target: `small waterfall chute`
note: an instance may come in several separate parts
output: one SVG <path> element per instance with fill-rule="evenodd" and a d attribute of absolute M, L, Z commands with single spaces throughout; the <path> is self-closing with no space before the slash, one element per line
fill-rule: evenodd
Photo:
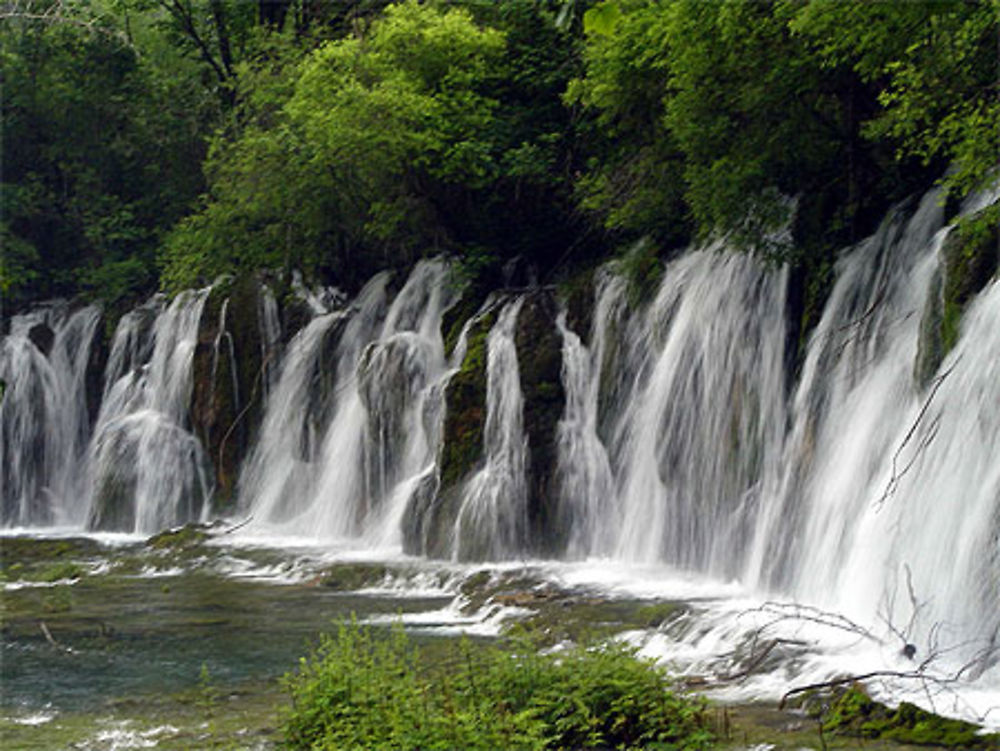
<path fill-rule="evenodd" d="M 615 480 L 607 451 L 599 436 L 599 418 L 601 375 L 607 354 L 610 322 L 619 318 L 615 311 L 623 306 L 626 286 L 622 278 L 605 271 L 598 279 L 595 295 L 596 299 L 589 347 L 585 346 L 578 335 L 567 327 L 565 312 L 558 317 L 557 324 L 563 339 L 563 361 L 562 378 L 566 395 L 565 410 L 557 431 L 558 512 L 559 525 L 568 531 L 567 555 L 574 558 L 608 550 L 617 533 L 613 511 Z"/>
<path fill-rule="evenodd" d="M 144 533 L 152 533 L 169 526 L 202 518 L 207 512 L 212 490 L 210 463 L 198 439 L 190 431 L 188 416 L 192 385 L 192 363 L 202 311 L 210 289 L 182 292 L 164 309 L 159 297 L 135 314 L 122 319 L 116 332 L 106 370 L 105 393 L 90 446 L 90 488 L 87 521 L 88 528 Z M 149 311 L 159 309 L 152 326 L 148 326 Z"/>
<path fill-rule="evenodd" d="M 83 511 L 78 500 L 85 490 L 86 448 L 90 427 L 87 386 L 88 368 L 101 313 L 95 305 L 72 310 L 60 301 L 12 318 L 10 332 L 0 344 L 0 379 L 5 384 L 0 406 L 0 522 L 5 526 L 70 525 L 81 523 Z"/>
<path fill-rule="evenodd" d="M 527 443 L 523 430 L 523 405 L 514 337 L 517 318 L 523 299 L 518 297 L 503 307 L 487 339 L 487 375 L 486 420 L 483 439 L 484 465 L 466 481 L 454 524 L 452 548 L 455 559 L 502 559 L 518 554 L 524 547 L 527 531 L 527 494 L 526 477 Z"/>
<path fill-rule="evenodd" d="M 439 321 L 450 300 L 446 285 L 448 266 L 440 259 L 419 263 L 390 304 L 387 299 L 388 275 L 380 275 L 369 283 L 347 310 L 318 316 L 289 344 L 279 379 L 271 394 L 259 440 L 241 477 L 242 500 L 257 529 L 324 539 L 374 538 L 401 542 L 399 523 L 409 498 L 404 490 L 433 463 L 434 445 L 425 432 L 425 400 L 427 392 L 446 370 Z M 323 390 L 321 420 L 307 403 Z M 308 450 L 304 451 L 295 436 L 307 436 Z"/>

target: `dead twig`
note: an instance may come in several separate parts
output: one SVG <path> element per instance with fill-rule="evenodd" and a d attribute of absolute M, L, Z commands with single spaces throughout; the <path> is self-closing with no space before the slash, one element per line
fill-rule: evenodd
<path fill-rule="evenodd" d="M 933 440 L 936 436 L 941 417 L 936 417 L 932 422 L 927 432 L 920 441 L 911 458 L 901 470 L 898 465 L 900 457 L 916 434 L 934 399 L 939 389 L 961 360 L 960 355 L 948 369 L 934 378 L 929 392 L 919 412 L 893 456 L 891 473 L 885 489 L 880 497 L 874 504 L 876 509 L 881 508 L 885 501 L 894 494 L 902 478 L 907 474 L 921 454 Z"/>

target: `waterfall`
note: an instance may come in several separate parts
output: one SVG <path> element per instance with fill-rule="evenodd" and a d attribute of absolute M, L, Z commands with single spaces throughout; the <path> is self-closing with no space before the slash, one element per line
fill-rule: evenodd
<path fill-rule="evenodd" d="M 100 315 L 99 309 L 91 305 L 72 312 L 66 303 L 55 303 L 12 318 L 10 332 L 0 346 L 0 380 L 5 384 L 0 406 L 0 517 L 4 526 L 81 523 L 80 511 L 74 502 L 84 490 L 85 455 L 91 420 L 88 412 L 87 373 Z"/>
<path fill-rule="evenodd" d="M 623 347 L 615 366 L 624 372 L 610 377 L 619 383 L 607 406 L 613 417 L 607 442 L 617 495 L 599 526 L 616 530 L 612 540 L 594 541 L 591 552 L 634 561 L 661 561 L 729 577 L 741 571 L 767 473 L 776 464 L 784 433 L 784 301 L 785 271 L 770 271 L 750 256 L 703 249 L 683 256 L 667 266 L 660 290 L 650 305 L 626 323 Z"/>
<path fill-rule="evenodd" d="M 435 448 L 424 426 L 424 404 L 429 390 L 446 369 L 440 332 L 441 316 L 451 301 L 446 286 L 447 264 L 436 260 L 418 264 L 390 305 L 387 301 L 388 274 L 373 278 L 348 308 L 316 316 L 290 343 L 277 382 L 270 396 L 260 436 L 241 478 L 241 499 L 258 529 L 322 539 L 369 537 L 399 545 L 399 523 L 415 479 L 432 463 Z"/>
<path fill-rule="evenodd" d="M 486 420 L 483 443 L 485 458 L 484 466 L 467 481 L 454 526 L 452 550 L 456 559 L 482 558 L 493 559 L 509 557 L 523 549 L 527 524 L 526 495 L 526 463 L 527 445 L 523 430 L 523 405 L 514 337 L 516 320 L 523 301 L 519 297 L 504 306 L 487 338 L 487 371 Z"/>
<path fill-rule="evenodd" d="M 961 338 L 940 369 L 937 381 L 912 405 L 896 436 L 893 450 L 901 452 L 896 468 L 899 479 L 883 509 L 866 518 L 865 536 L 880 541 L 884 551 L 872 556 L 872 548 L 858 546 L 844 568 L 851 572 L 871 570 L 880 563 L 888 576 L 904 577 L 904 566 L 909 569 L 916 596 L 927 606 L 916 614 L 910 613 L 902 582 L 898 589 L 897 624 L 916 615 L 914 640 L 925 644 L 935 628 L 944 627 L 951 643 L 970 642 L 961 654 L 963 658 L 987 646 L 995 649 L 1000 627 L 1000 414 L 1000 283 L 994 280 L 965 313 Z"/>
<path fill-rule="evenodd" d="M 783 462 L 788 471 L 772 494 L 766 520 L 757 533 L 754 567 L 747 570 L 748 577 L 764 585 L 784 587 L 814 602 L 841 590 L 839 578 L 852 549 L 859 543 L 857 522 L 874 508 L 886 481 L 893 442 L 918 394 L 912 377 L 920 319 L 941 238 L 941 213 L 936 194 L 931 193 L 908 221 L 900 211 L 886 220 L 877 233 L 840 260 L 836 270 L 837 278 L 821 319 L 812 336 L 799 385 L 794 397 L 793 422 Z M 853 596 L 863 599 L 864 582 L 877 589 L 882 586 L 870 570 L 861 582 L 852 582 Z M 873 612 L 875 592 L 858 611 Z"/>
<path fill-rule="evenodd" d="M 563 381 L 566 392 L 566 404 L 563 417 L 558 427 L 558 450 L 557 469 L 559 481 L 558 517 L 560 526 L 570 531 L 566 553 L 572 557 L 584 556 L 589 552 L 607 550 L 615 539 L 617 530 L 612 512 L 615 490 L 614 477 L 607 451 L 599 436 L 599 415 L 601 376 L 608 350 L 611 322 L 619 320 L 623 310 L 626 290 L 623 280 L 610 273 L 603 273 L 597 281 L 590 348 L 585 347 L 579 336 L 567 327 L 565 312 L 556 321 L 563 339 Z"/>
<path fill-rule="evenodd" d="M 1 523 L 6 527 L 60 525 L 146 533 L 211 514 L 214 471 L 202 440 L 217 448 L 238 418 L 250 450 L 231 448 L 225 476 L 248 531 L 397 551 L 406 534 L 407 550 L 461 559 L 507 559 L 533 551 L 673 567 L 823 607 L 869 623 L 880 619 L 906 631 L 906 639 L 992 644 L 1000 627 L 1000 407 L 1000 294 L 994 281 L 967 307 L 957 345 L 935 373 L 914 377 L 924 312 L 933 309 L 947 233 L 937 191 L 892 212 L 873 235 L 839 255 L 827 299 L 795 371 L 790 370 L 787 271 L 717 245 L 683 253 L 664 265 L 656 296 L 640 305 L 613 263 L 596 273 L 589 331 L 572 331 L 566 309 L 555 319 L 554 289 L 499 293 L 475 319 L 475 350 L 466 358 L 469 320 L 449 363 L 444 354 L 441 324 L 458 291 L 445 261 L 423 261 L 398 285 L 387 272 L 374 276 L 352 301 L 333 289 L 308 290 L 297 277 L 291 284 L 300 302 L 281 307 L 265 286 L 255 298 L 257 331 L 246 335 L 234 301 L 206 307 L 209 289 L 153 298 L 120 319 L 103 370 L 103 389 L 94 385 L 101 355 L 98 308 L 52 303 L 15 316 L 0 348 Z M 561 342 L 562 382 L 552 387 L 555 357 L 542 369 L 530 355 Z M 227 390 L 217 403 L 213 391 L 193 409 L 194 372 Z M 259 347 L 260 374 L 238 373 L 245 349 Z M 543 430 L 531 409 L 549 397 Z M 305 323 L 290 340 L 281 318 Z M 482 298 L 470 297 L 457 309 L 470 316 Z M 466 445 L 443 433 L 450 429 L 473 437 Z M 203 413 L 212 418 L 213 439 L 200 421 Z"/>
<path fill-rule="evenodd" d="M 961 339 L 927 387 L 920 389 L 911 375 L 919 336 L 919 322 L 944 238 L 938 196 L 931 193 L 908 222 L 893 221 L 842 261 L 830 304 L 811 342 L 806 371 L 796 397 L 796 423 L 789 446 L 800 478 L 787 482 L 791 493 L 804 499 L 765 537 L 797 540 L 781 558 L 786 570 L 779 577 L 795 595 L 862 618 L 876 613 L 899 630 L 909 626 L 908 640 L 923 644 L 935 634 L 949 644 L 965 644 L 959 652 L 965 657 L 995 640 L 1000 623 L 997 538 L 1000 531 L 1000 420 L 997 373 L 1000 362 L 996 284 L 984 291 L 965 317 Z M 794 499 L 785 498 L 784 507 L 793 509 Z"/>
<path fill-rule="evenodd" d="M 191 394 L 191 367 L 201 313 L 210 289 L 180 293 L 166 309 L 159 298 L 123 317 L 117 329 L 106 369 L 104 395 L 89 450 L 90 491 L 87 524 L 90 528 L 151 533 L 172 525 L 200 518 L 207 510 L 211 492 L 209 461 L 198 439 L 190 431 L 187 418 Z"/>

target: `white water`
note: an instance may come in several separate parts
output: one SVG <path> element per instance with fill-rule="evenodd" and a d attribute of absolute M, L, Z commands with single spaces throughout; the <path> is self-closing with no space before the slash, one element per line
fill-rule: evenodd
<path fill-rule="evenodd" d="M 613 472 L 606 448 L 598 436 L 601 372 L 607 351 L 609 322 L 620 320 L 624 303 L 625 285 L 621 279 L 610 274 L 604 274 L 599 278 L 594 312 L 593 343 L 589 349 L 583 345 L 578 335 L 567 327 L 564 313 L 557 321 L 563 340 L 563 382 L 566 393 L 566 408 L 558 429 L 558 472 L 560 493 L 558 512 L 560 527 L 571 530 L 566 553 L 571 557 L 579 557 L 593 550 L 609 550 L 614 543 L 618 526 L 610 523 L 615 492 Z"/>
<path fill-rule="evenodd" d="M 399 522 L 416 478 L 432 461 L 435 448 L 428 439 L 423 409 L 429 388 L 446 370 L 439 320 L 450 301 L 445 287 L 447 268 L 441 261 L 420 263 L 387 309 L 386 274 L 374 278 L 347 309 L 319 315 L 290 342 L 278 381 L 269 400 L 260 439 L 241 477 L 241 500 L 252 519 L 251 531 L 329 540 L 358 537 L 364 533 L 386 545 L 400 546 Z"/>
<path fill-rule="evenodd" d="M 90 429 L 86 389 L 86 369 L 100 316 L 99 310 L 91 305 L 71 313 L 65 303 L 56 303 L 13 318 L 10 333 L 0 344 L 0 378 L 5 385 L 0 412 L 0 518 L 5 526 L 81 523 L 81 517 L 73 502 L 83 490 L 81 479 L 85 465 L 85 449 Z M 36 326 L 52 330 L 52 345 L 47 355 L 28 337 L 29 331 Z"/>
<path fill-rule="evenodd" d="M 148 533 L 201 517 L 207 510 L 211 491 L 210 468 L 202 445 L 190 431 L 187 416 L 191 393 L 191 366 L 201 314 L 209 289 L 181 293 L 168 307 L 158 312 L 148 335 L 145 331 L 151 311 L 160 305 L 159 300 L 124 317 L 118 327 L 107 366 L 104 397 L 89 450 L 90 491 L 87 524 L 91 528 Z"/>
<path fill-rule="evenodd" d="M 527 505 L 526 468 L 527 440 L 523 430 L 523 404 L 514 338 L 516 321 L 524 299 L 517 298 L 503 307 L 487 340 L 487 376 L 486 419 L 484 433 L 484 464 L 466 483 L 454 525 L 452 549 L 455 559 L 500 559 L 515 555 L 523 548 L 527 530 Z"/>
<path fill-rule="evenodd" d="M 705 250 L 685 255 L 667 267 L 659 293 L 648 309 L 629 323 L 621 366 L 626 374 L 626 386 L 610 408 L 614 415 L 609 447 L 618 495 L 606 523 L 618 531 L 610 548 L 591 547 L 591 552 L 628 560 L 666 562 L 723 576 L 735 575 L 741 570 L 746 542 L 760 508 L 760 489 L 779 452 L 784 431 L 784 273 L 769 273 L 749 256 Z"/>

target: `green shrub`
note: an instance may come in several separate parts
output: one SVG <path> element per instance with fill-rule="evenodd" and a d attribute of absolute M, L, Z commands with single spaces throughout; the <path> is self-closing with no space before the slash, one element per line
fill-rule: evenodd
<path fill-rule="evenodd" d="M 529 642 L 516 642 L 507 649 L 457 644 L 444 659 L 425 660 L 398 625 L 386 636 L 353 623 L 341 625 L 334 636 L 324 636 L 314 653 L 301 661 L 298 671 L 285 677 L 294 702 L 283 724 L 286 746 L 295 749 L 512 749 L 665 748 L 687 750 L 708 748 L 711 738 L 705 726 L 704 703 L 672 694 L 668 678 L 652 663 L 637 656 L 632 648 L 618 644 L 577 647 L 554 654 L 540 654 Z"/>

